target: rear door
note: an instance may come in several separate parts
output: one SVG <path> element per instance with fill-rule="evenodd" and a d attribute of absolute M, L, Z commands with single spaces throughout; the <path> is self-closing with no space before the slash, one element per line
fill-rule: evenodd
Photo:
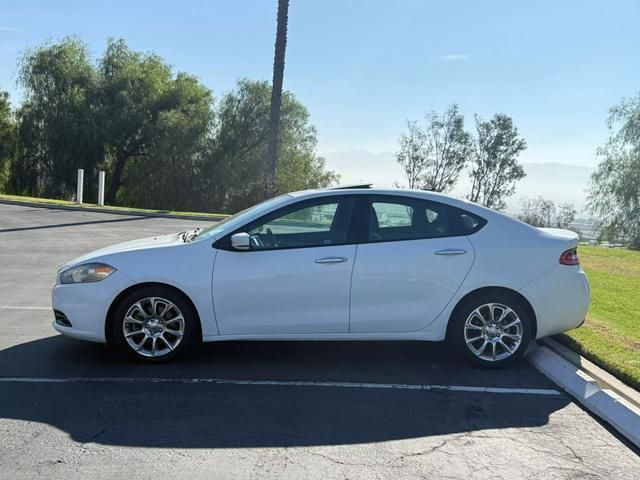
<path fill-rule="evenodd" d="M 474 258 L 474 252 L 465 234 L 481 227 L 483 220 L 448 205 L 414 198 L 391 195 L 367 196 L 359 216 L 363 219 L 361 226 L 361 236 L 352 277 L 350 320 L 350 333 L 396 333 L 417 331 L 431 323 L 446 306 L 460 286 L 470 269 Z"/>

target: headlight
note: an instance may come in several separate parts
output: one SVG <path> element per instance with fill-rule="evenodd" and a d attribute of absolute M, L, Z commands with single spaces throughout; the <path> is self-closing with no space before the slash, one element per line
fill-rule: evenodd
<path fill-rule="evenodd" d="M 63 284 L 67 284 L 93 282 L 97 282 L 103 280 L 113 273 L 116 269 L 108 265 L 100 263 L 90 263 L 69 268 L 60 272 L 60 282 Z"/>

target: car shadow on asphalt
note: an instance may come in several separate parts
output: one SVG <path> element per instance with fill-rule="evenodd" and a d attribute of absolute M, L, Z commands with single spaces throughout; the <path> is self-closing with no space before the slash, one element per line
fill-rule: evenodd
<path fill-rule="evenodd" d="M 226 448 L 354 444 L 515 427 L 535 427 L 547 424 L 551 415 L 571 402 L 565 395 L 492 394 L 488 393 L 254 384 L 158 383 L 139 380 L 152 378 L 179 379 L 284 380 L 389 383 L 472 386 L 496 386 L 508 388 L 555 388 L 526 363 L 502 370 L 481 370 L 459 361 L 444 345 L 408 342 L 235 342 L 205 345 L 181 361 L 163 365 L 136 364 L 101 345 L 77 342 L 57 336 L 20 344 L 0 351 L 0 377 L 84 379 L 129 378 L 131 382 L 70 383 L 4 382 L 0 384 L 0 417 L 47 424 L 66 432 L 76 441 L 125 446 L 186 448 Z"/>
<path fill-rule="evenodd" d="M 97 220 L 77 222 L 63 223 L 40 225 L 35 225 L 31 226 L 0 229 L 0 233 L 6 233 L 24 231 L 57 228 L 73 227 L 97 224 L 112 223 L 127 222 L 132 221 L 145 220 L 150 217 L 139 216 L 137 217 L 130 217 L 113 219 Z"/>

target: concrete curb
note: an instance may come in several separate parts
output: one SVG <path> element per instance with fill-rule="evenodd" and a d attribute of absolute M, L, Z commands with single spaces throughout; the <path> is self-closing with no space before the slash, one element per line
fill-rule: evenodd
<path fill-rule="evenodd" d="M 596 380 L 586 373 L 545 346 L 539 346 L 528 354 L 527 359 L 536 368 L 566 391 L 591 412 L 606 421 L 631 442 L 640 448 L 640 409 L 622 397 L 612 390 L 601 387 Z"/>
<path fill-rule="evenodd" d="M 129 216 L 138 216 L 177 219 L 186 219 L 200 221 L 220 221 L 228 217 L 220 215 L 184 215 L 168 213 L 154 212 L 145 212 L 125 211 L 116 209 L 112 209 L 108 207 L 94 207 L 78 205 L 79 206 L 50 204 L 45 203 L 13 200 L 0 199 L 0 204 L 23 206 L 61 210 L 80 211 L 98 213 L 104 213 Z"/>
<path fill-rule="evenodd" d="M 546 346 L 579 369 L 585 372 L 598 382 L 599 385 L 603 388 L 612 390 L 638 408 L 640 408 L 640 392 L 627 385 L 623 382 L 584 357 L 552 338 L 548 337 L 538 341 Z"/>

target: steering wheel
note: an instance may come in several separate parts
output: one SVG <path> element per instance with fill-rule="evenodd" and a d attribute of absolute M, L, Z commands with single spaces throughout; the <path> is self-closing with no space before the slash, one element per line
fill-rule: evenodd
<path fill-rule="evenodd" d="M 268 236 L 268 240 L 269 244 L 273 247 L 279 247 L 276 235 L 273 232 L 270 228 L 266 228 L 266 235 Z"/>
<path fill-rule="evenodd" d="M 250 238 L 251 245 L 255 247 L 260 247 L 264 246 L 264 244 L 258 235 L 251 235 Z"/>

